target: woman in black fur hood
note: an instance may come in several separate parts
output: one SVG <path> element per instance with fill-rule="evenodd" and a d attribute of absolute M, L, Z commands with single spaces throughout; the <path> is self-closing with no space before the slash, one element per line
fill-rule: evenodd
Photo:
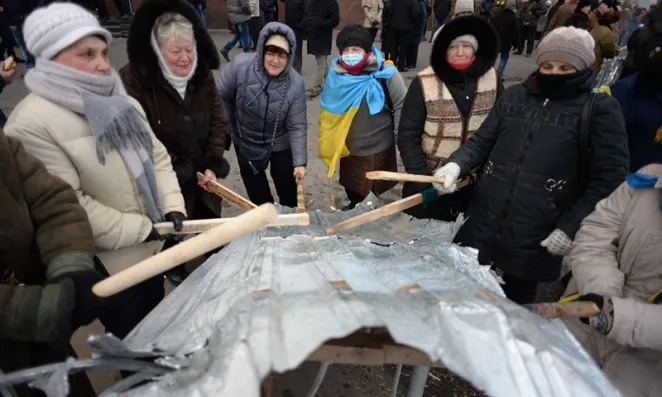
<path fill-rule="evenodd" d="M 398 132 L 397 144 L 407 173 L 433 175 L 447 157 L 463 144 L 480 126 L 503 90 L 503 86 L 494 65 L 499 47 L 496 32 L 487 22 L 476 16 L 457 17 L 448 22 L 435 34 L 431 57 L 431 66 L 420 72 L 410 85 L 402 111 Z M 469 187 L 453 194 L 442 196 L 437 200 L 409 210 L 411 215 L 421 218 L 431 218 L 449 221 L 454 220 L 460 212 L 465 211 L 473 189 Z M 437 193 L 430 184 L 406 183 L 403 189 L 404 198 L 423 191 L 430 192 L 424 197 L 436 198 Z"/>
<path fill-rule="evenodd" d="M 191 220 L 220 217 L 221 203 L 217 197 L 203 191 L 198 185 L 196 172 L 205 174 L 205 181 L 226 177 L 229 171 L 229 164 L 224 158 L 224 152 L 229 141 L 223 107 L 210 70 L 220 68 L 219 53 L 196 11 L 184 0 L 153 0 L 144 2 L 137 10 L 132 22 L 127 43 L 129 62 L 119 72 L 129 95 L 139 101 L 155 134 L 168 150 L 186 203 L 187 212 Z"/>

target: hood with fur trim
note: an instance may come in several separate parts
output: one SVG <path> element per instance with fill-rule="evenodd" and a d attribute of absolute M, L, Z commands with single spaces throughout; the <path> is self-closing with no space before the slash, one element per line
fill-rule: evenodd
<path fill-rule="evenodd" d="M 456 18 L 451 20 L 440 28 L 435 36 L 431 53 L 430 63 L 435 73 L 442 81 L 451 83 L 462 80 L 466 77 L 476 79 L 485 74 L 488 70 L 494 66 L 498 53 L 498 39 L 496 33 L 490 24 L 479 17 L 475 16 L 465 16 Z M 463 72 L 453 69 L 446 60 L 446 52 L 452 41 L 458 37 L 467 34 L 473 35 L 478 42 L 478 50 L 475 54 L 476 58 L 474 62 L 467 70 Z"/>
<path fill-rule="evenodd" d="M 166 80 L 165 79 L 160 68 L 158 58 L 151 46 L 150 41 L 154 25 L 157 19 L 162 15 L 170 12 L 180 14 L 191 22 L 196 42 L 198 61 L 196 71 L 190 82 L 195 84 L 203 81 L 207 78 L 211 70 L 220 68 L 220 55 L 212 39 L 204 27 L 200 18 L 191 5 L 184 0 L 152 0 L 143 2 L 136 11 L 132 21 L 127 42 L 127 51 L 130 64 L 133 71 L 142 84 L 153 86 Z"/>

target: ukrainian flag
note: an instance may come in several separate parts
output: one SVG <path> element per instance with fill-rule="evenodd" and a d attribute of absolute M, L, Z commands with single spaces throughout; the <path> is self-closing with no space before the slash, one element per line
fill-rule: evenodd
<path fill-rule="evenodd" d="M 333 59 L 320 99 L 321 110 L 318 120 L 319 128 L 318 143 L 319 155 L 328 168 L 328 178 L 332 177 L 339 159 L 349 156 L 350 152 L 346 145 L 346 141 L 350 127 L 362 101 L 365 96 L 371 116 L 383 111 L 385 96 L 381 83 L 376 79 L 386 79 L 391 78 L 395 71 L 395 67 L 391 65 L 383 67 L 384 61 L 380 51 L 373 46 L 373 52 L 377 60 L 378 66 L 377 70 L 369 74 L 352 75 L 348 73 L 336 73 L 334 70 L 339 58 Z"/>

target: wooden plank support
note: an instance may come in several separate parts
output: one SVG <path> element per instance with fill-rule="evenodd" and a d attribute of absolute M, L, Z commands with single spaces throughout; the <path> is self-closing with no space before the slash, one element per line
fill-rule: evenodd
<path fill-rule="evenodd" d="M 304 189 L 303 178 L 298 177 L 296 178 L 297 190 L 297 209 L 298 213 L 306 213 L 305 202 Z"/>

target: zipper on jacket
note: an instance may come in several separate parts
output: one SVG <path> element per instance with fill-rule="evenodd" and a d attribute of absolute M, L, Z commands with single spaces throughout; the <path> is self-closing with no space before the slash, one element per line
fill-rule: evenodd
<path fill-rule="evenodd" d="M 468 122 L 471 118 L 475 105 L 475 100 L 477 95 L 478 89 L 478 85 L 476 85 L 476 89 L 474 92 L 474 97 L 466 119 L 460 110 L 459 114 L 462 121 L 462 133 L 461 138 L 460 145 L 463 145 L 467 141 L 469 133 L 468 128 Z M 463 95 L 465 96 L 465 100 L 468 100 L 468 96 L 466 90 L 468 83 L 468 77 L 465 76 L 465 88 L 463 91 Z M 459 106 L 456 104 L 456 105 L 459 111 Z"/>
<path fill-rule="evenodd" d="M 494 245 L 496 245 L 500 239 L 503 231 L 505 220 L 507 219 L 509 212 L 509 205 L 515 190 L 516 182 L 520 174 L 525 160 L 528 155 L 528 149 L 532 133 L 537 130 L 541 124 L 541 121 L 544 120 L 548 109 L 549 100 L 547 97 L 543 103 L 543 107 L 541 117 L 535 118 L 534 125 L 530 128 L 521 151 L 512 179 L 511 185 L 508 189 L 499 224 L 499 231 L 498 231 L 491 250 L 490 251 L 490 256 L 493 251 Z"/>
<path fill-rule="evenodd" d="M 158 102 L 157 102 L 154 88 L 152 86 L 153 101 L 154 99 L 156 113 L 157 117 L 157 121 L 158 125 L 161 125 L 161 121 L 159 111 Z"/>
<path fill-rule="evenodd" d="M 269 85 L 271 81 L 271 79 L 269 79 L 263 90 L 265 94 L 266 98 L 266 104 L 264 113 L 263 124 L 263 131 L 262 129 L 263 137 L 263 143 L 267 144 L 266 143 L 266 137 L 267 119 L 269 106 L 270 98 L 268 90 Z"/>

